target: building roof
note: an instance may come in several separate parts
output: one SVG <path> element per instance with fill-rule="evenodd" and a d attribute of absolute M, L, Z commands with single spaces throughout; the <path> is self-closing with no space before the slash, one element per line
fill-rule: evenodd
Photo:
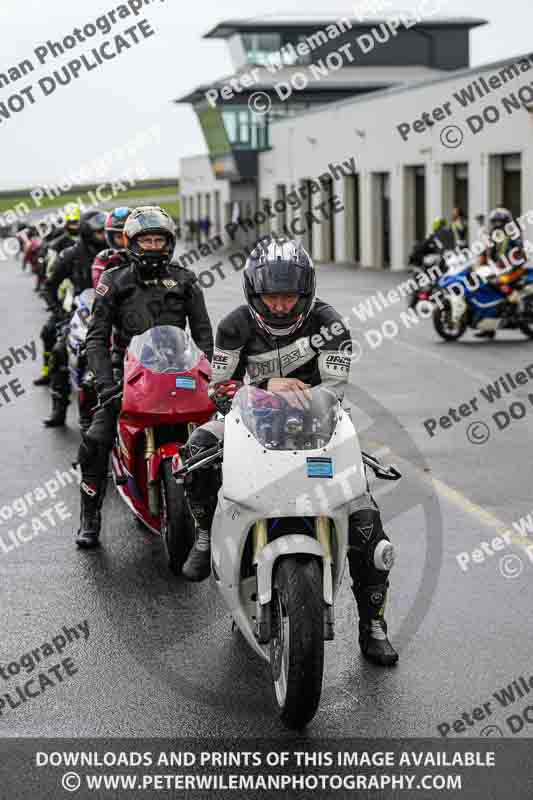
<path fill-rule="evenodd" d="M 368 67 L 359 65 L 355 67 L 347 66 L 337 72 L 331 72 L 316 79 L 310 75 L 307 90 L 314 92 L 330 90 L 336 91 L 343 90 L 355 93 L 381 90 L 393 86 L 403 85 L 407 81 L 416 81 L 425 80 L 433 74 L 441 74 L 441 71 L 430 68 L 423 68 L 429 75 L 420 75 L 420 65 L 408 65 L 397 67 L 391 80 L 391 68 L 382 66 Z M 273 74 L 264 67 L 255 67 L 259 80 L 250 87 L 234 94 L 243 96 L 245 103 L 251 94 L 262 91 L 275 92 L 275 84 L 289 82 L 293 74 L 301 72 L 302 67 L 295 66 L 285 66 Z M 211 89 L 219 89 L 230 84 L 231 80 L 239 80 L 240 75 L 250 75 L 250 68 L 244 68 L 231 75 L 197 87 L 182 97 L 173 100 L 175 104 L 186 103 L 194 103 L 201 99 L 205 99 L 206 92 Z M 295 92 L 296 99 L 303 92 Z"/>
<path fill-rule="evenodd" d="M 350 82 L 335 80 L 326 82 L 310 82 L 306 89 L 294 93 L 293 100 L 311 93 L 321 93 L 335 91 L 343 92 L 350 91 L 354 94 L 380 92 L 394 86 L 403 86 L 401 81 Z M 192 105 L 205 98 L 206 91 L 225 85 L 211 83 L 198 87 L 187 95 L 171 101 L 176 104 L 188 103 Z M 236 98 L 243 97 L 243 104 L 247 103 L 250 95 L 259 92 L 274 92 L 273 83 L 266 84 L 258 83 L 251 89 L 247 89 L 240 93 L 235 93 Z"/>
<path fill-rule="evenodd" d="M 388 17 L 368 16 L 361 18 L 353 15 L 353 9 L 349 11 L 310 16 L 293 14 L 287 15 L 274 14 L 244 19 L 222 21 L 218 23 L 205 34 L 203 38 L 219 38 L 226 39 L 238 32 L 256 32 L 277 30 L 281 28 L 319 28 L 336 22 L 341 19 L 349 19 L 353 28 L 366 28 L 385 23 L 395 17 L 401 16 L 412 20 L 414 11 L 400 10 L 392 12 Z M 448 17 L 436 15 L 426 19 L 422 19 L 417 23 L 417 27 L 433 28 L 448 27 L 475 28 L 487 24 L 488 20 L 482 18 L 468 17 Z"/>
<path fill-rule="evenodd" d="M 433 77 L 414 81 L 405 82 L 398 85 L 368 93 L 361 96 L 356 96 L 337 101 L 335 107 L 345 107 L 363 102 L 368 102 L 392 95 L 423 89 L 429 86 L 452 81 L 462 78 L 468 78 L 485 72 L 499 69 L 526 59 L 533 63 L 533 52 L 517 55 L 493 62 L 484 63 L 476 66 L 447 72 L 444 76 Z M 299 111 L 291 117 L 291 122 L 296 117 L 324 112 L 325 106 Z M 274 124 L 284 124 L 285 119 L 274 120 Z"/>

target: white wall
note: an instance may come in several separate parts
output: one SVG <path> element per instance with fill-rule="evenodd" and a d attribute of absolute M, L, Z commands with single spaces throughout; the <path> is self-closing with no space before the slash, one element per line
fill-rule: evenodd
<path fill-rule="evenodd" d="M 203 155 L 180 160 L 180 193 L 182 198 L 186 198 L 184 219 L 189 219 L 189 205 L 188 198 L 192 196 L 194 200 L 194 208 L 197 209 L 197 194 L 202 194 L 201 207 L 205 211 L 205 194 L 209 193 L 211 197 L 211 219 L 213 223 L 212 235 L 218 232 L 214 230 L 215 216 L 215 192 L 220 192 L 221 222 L 222 229 L 225 223 L 224 211 L 226 202 L 230 201 L 230 181 L 215 178 L 213 172 L 210 160 L 208 156 Z"/>
<path fill-rule="evenodd" d="M 509 116 L 501 104 L 501 99 L 527 84 L 533 86 L 533 68 L 464 109 L 453 97 L 453 93 L 484 74 L 486 80 L 501 69 L 503 65 L 489 66 L 467 74 L 462 71 L 445 80 L 414 86 L 400 92 L 381 92 L 362 99 L 329 106 L 274 124 L 271 131 L 272 151 L 261 154 L 259 161 L 260 196 L 276 199 L 276 184 L 294 184 L 305 178 L 316 178 L 328 169 L 328 162 L 338 163 L 355 157 L 360 175 L 362 265 L 377 266 L 371 239 L 371 176 L 373 172 L 391 172 L 391 269 L 405 269 L 405 255 L 410 245 L 404 234 L 404 165 L 425 165 L 428 219 L 443 213 L 442 166 L 447 163 L 467 162 L 469 169 L 469 194 L 470 231 L 476 231 L 475 214 L 489 209 L 489 154 L 522 153 L 522 214 L 533 207 L 533 114 L 522 108 Z M 405 122 L 411 123 L 425 111 L 430 112 L 448 101 L 452 114 L 422 133 L 411 133 L 407 141 L 402 139 L 395 126 Z M 480 114 L 488 104 L 500 107 L 501 119 L 474 136 L 465 120 L 472 114 Z M 462 144 L 454 149 L 445 147 L 440 138 L 442 130 L 449 125 L 460 126 L 465 134 Z M 345 253 L 342 224 L 337 221 L 336 259 L 343 260 Z M 342 193 L 342 181 L 335 181 L 335 193 Z"/>

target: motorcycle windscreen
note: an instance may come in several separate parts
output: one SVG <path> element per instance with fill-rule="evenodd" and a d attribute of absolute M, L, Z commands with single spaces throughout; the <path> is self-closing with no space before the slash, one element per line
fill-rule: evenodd
<path fill-rule="evenodd" d="M 201 357 L 201 353 L 188 333 L 179 327 L 168 325 L 154 327 L 139 335 L 132 338 L 128 350 L 144 366 L 152 371 L 162 373 L 185 372 L 194 368 Z"/>
<path fill-rule="evenodd" d="M 318 386 L 299 393 L 289 392 L 272 393 L 249 385 L 241 388 L 234 397 L 232 411 L 238 410 L 243 423 L 252 436 L 264 447 L 271 450 L 312 450 L 324 447 L 330 442 L 338 421 L 339 403 L 334 393 L 324 387 Z"/>

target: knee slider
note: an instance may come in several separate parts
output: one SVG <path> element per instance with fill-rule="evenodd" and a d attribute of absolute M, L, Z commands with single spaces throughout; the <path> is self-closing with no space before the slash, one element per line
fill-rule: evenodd
<path fill-rule="evenodd" d="M 393 547 L 383 529 L 379 510 L 372 508 L 358 510 L 350 516 L 349 531 L 349 545 L 355 550 L 363 554 L 367 562 L 380 570 L 388 570 L 393 566 L 395 553 Z"/>
<path fill-rule="evenodd" d="M 377 543 L 374 549 L 373 556 L 373 562 L 376 569 L 386 571 L 388 572 L 394 566 L 395 560 L 395 549 L 393 544 L 385 537 L 378 542 Z"/>
<path fill-rule="evenodd" d="M 200 427 L 194 430 L 188 440 L 185 446 L 182 448 L 185 459 L 191 458 L 203 451 L 213 447 L 218 443 L 217 437 L 211 432 Z"/>

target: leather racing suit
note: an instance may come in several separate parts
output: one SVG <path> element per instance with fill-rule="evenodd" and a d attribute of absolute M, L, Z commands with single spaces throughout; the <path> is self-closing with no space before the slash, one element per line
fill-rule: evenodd
<path fill-rule="evenodd" d="M 68 355 L 66 343 L 66 335 L 68 316 L 64 313 L 58 298 L 58 290 L 61 283 L 68 278 L 73 282 L 75 296 L 92 287 L 91 268 L 94 258 L 103 246 L 90 245 L 81 239 L 74 245 L 62 250 L 56 260 L 52 274 L 45 283 L 44 291 L 47 302 L 52 311 L 52 315 L 44 327 L 41 335 L 43 340 L 45 361 L 49 352 L 48 364 L 53 406 L 52 417 L 44 423 L 52 427 L 64 424 L 66 411 L 70 398 L 70 384 L 68 368 Z M 58 329 L 62 321 L 66 322 L 63 334 L 58 336 Z"/>
<path fill-rule="evenodd" d="M 96 296 L 86 341 L 89 368 L 95 373 L 98 396 L 103 399 L 117 390 L 117 382 L 122 380 L 124 354 L 132 337 L 158 325 L 172 325 L 185 329 L 188 322 L 195 343 L 211 361 L 213 353 L 212 330 L 202 290 L 193 272 L 176 264 L 170 264 L 158 279 L 142 280 L 136 266 L 128 261 L 122 251 L 121 258 L 123 263 L 105 270 L 96 289 Z M 78 458 L 82 473 L 82 504 L 94 502 L 100 509 L 105 490 L 109 454 L 114 441 L 119 405 L 110 404 L 95 411 L 91 425 L 83 437 Z M 112 334 L 113 347 L 109 348 Z"/>
<path fill-rule="evenodd" d="M 317 298 L 308 317 L 295 333 L 286 337 L 272 337 L 255 322 L 247 305 L 242 305 L 225 317 L 217 329 L 210 394 L 216 394 L 217 387 L 232 381 L 242 381 L 246 373 L 252 384 L 266 390 L 269 378 L 280 377 L 297 378 L 311 386 L 324 385 L 331 389 L 342 399 L 343 391 L 349 379 L 351 345 L 350 334 L 341 316 L 328 304 Z M 390 571 L 377 569 L 374 564 L 374 552 L 379 542 L 388 539 L 383 529 L 377 505 L 369 492 L 354 505 L 349 524 L 349 564 L 360 620 L 359 628 L 361 648 L 366 655 L 377 663 L 387 665 L 395 663 L 397 655 L 388 642 L 379 644 L 383 647 L 378 653 L 372 652 L 369 636 L 386 639 L 386 625 L 383 618 Z M 190 473 L 186 481 L 187 495 L 192 512 L 201 532 L 210 530 L 221 482 L 220 465 L 212 464 Z M 210 448 L 223 439 L 225 422 L 214 419 L 194 430 L 182 454 L 188 458 Z"/>

